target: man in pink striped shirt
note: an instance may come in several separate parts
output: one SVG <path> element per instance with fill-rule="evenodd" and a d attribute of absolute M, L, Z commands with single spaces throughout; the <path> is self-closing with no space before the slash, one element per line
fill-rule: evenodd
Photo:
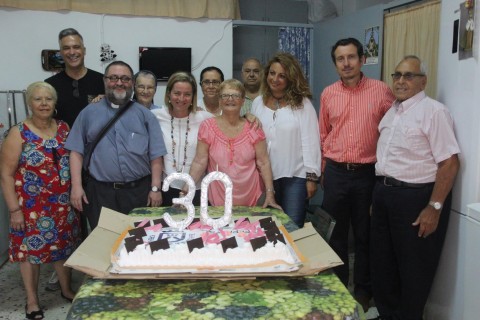
<path fill-rule="evenodd" d="M 347 287 L 349 276 L 348 241 L 350 224 L 352 225 L 355 244 L 355 261 L 353 277 L 355 297 L 367 311 L 372 294 L 369 265 L 369 241 L 370 211 L 372 192 L 375 181 L 376 146 L 379 134 L 377 128 L 380 121 L 391 105 L 394 99 L 392 92 L 385 83 L 367 77 L 360 71 L 365 59 L 362 45 L 356 38 L 341 39 L 332 47 L 331 56 L 341 80 L 325 88 L 321 95 L 319 123 L 321 139 L 322 165 L 321 181 L 324 192 L 323 208 L 337 220 L 330 241 L 330 245 L 344 262 L 343 266 L 336 267 L 335 272 Z"/>
<path fill-rule="evenodd" d="M 371 234 L 371 249 L 372 285 L 376 305 L 382 319 L 422 319 L 425 306 L 438 264 L 446 233 L 451 206 L 451 189 L 459 167 L 458 154 L 460 150 L 454 134 L 452 117 L 444 105 L 426 96 L 424 91 L 427 81 L 426 70 L 419 58 L 415 56 L 407 56 L 398 65 L 392 75 L 393 81 L 393 91 L 397 99 L 391 108 L 379 124 L 380 137 L 378 142 L 376 171 L 377 179 L 373 194 Z"/>

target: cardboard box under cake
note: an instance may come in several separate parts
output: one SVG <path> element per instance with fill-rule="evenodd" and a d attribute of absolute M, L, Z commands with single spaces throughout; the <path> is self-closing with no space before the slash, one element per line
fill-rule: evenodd
<path fill-rule="evenodd" d="M 243 266 L 239 268 L 222 268 L 214 270 L 207 268 L 196 269 L 192 268 L 176 268 L 157 270 L 146 268 L 120 268 L 111 260 L 112 250 L 116 245 L 121 234 L 128 228 L 133 226 L 133 222 L 142 219 L 137 216 L 128 216 L 103 207 L 98 225 L 82 244 L 70 257 L 66 262 L 66 265 L 96 278 L 109 279 L 201 279 L 216 278 L 229 280 L 262 277 L 281 276 L 289 277 L 313 275 L 325 270 L 342 264 L 341 260 L 317 232 L 309 222 L 303 228 L 287 234 L 298 257 L 299 262 L 293 265 L 277 264 L 272 264 L 265 266 Z"/>

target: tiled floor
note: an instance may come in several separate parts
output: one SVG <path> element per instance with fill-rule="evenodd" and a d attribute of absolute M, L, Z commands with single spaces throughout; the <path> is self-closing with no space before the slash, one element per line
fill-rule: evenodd
<path fill-rule="evenodd" d="M 26 298 L 18 263 L 14 263 L 6 262 L 0 269 L 0 319 L 15 320 L 25 319 L 25 306 Z M 49 264 L 41 265 L 40 282 L 38 292 L 41 304 L 44 308 L 45 319 L 52 320 L 64 320 L 71 305 L 60 296 L 60 291 L 51 292 L 45 291 L 45 287 L 53 270 L 53 266 Z M 83 279 L 83 274 L 73 270 L 73 284 L 72 286 L 75 292 L 80 285 Z"/>

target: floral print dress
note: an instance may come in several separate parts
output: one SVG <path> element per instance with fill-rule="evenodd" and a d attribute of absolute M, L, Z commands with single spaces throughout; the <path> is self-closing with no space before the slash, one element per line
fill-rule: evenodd
<path fill-rule="evenodd" d="M 25 122 L 18 125 L 22 140 L 22 151 L 15 177 L 15 189 L 25 221 L 25 231 L 16 231 L 10 228 L 9 258 L 11 262 L 20 262 L 27 261 L 33 264 L 47 263 L 65 259 L 71 255 L 81 241 L 79 217 L 70 204 L 70 182 L 69 151 L 63 148 L 69 131 L 66 123 L 62 121 L 57 121 L 57 135 L 50 139 L 43 139 L 30 130 Z"/>

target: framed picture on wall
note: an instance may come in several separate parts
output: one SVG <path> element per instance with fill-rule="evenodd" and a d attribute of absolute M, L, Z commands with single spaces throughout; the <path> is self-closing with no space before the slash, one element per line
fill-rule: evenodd
<path fill-rule="evenodd" d="M 380 29 L 379 25 L 374 27 L 368 28 L 365 30 L 364 45 L 364 49 L 366 61 L 365 64 L 378 64 L 379 46 L 379 33 Z"/>

